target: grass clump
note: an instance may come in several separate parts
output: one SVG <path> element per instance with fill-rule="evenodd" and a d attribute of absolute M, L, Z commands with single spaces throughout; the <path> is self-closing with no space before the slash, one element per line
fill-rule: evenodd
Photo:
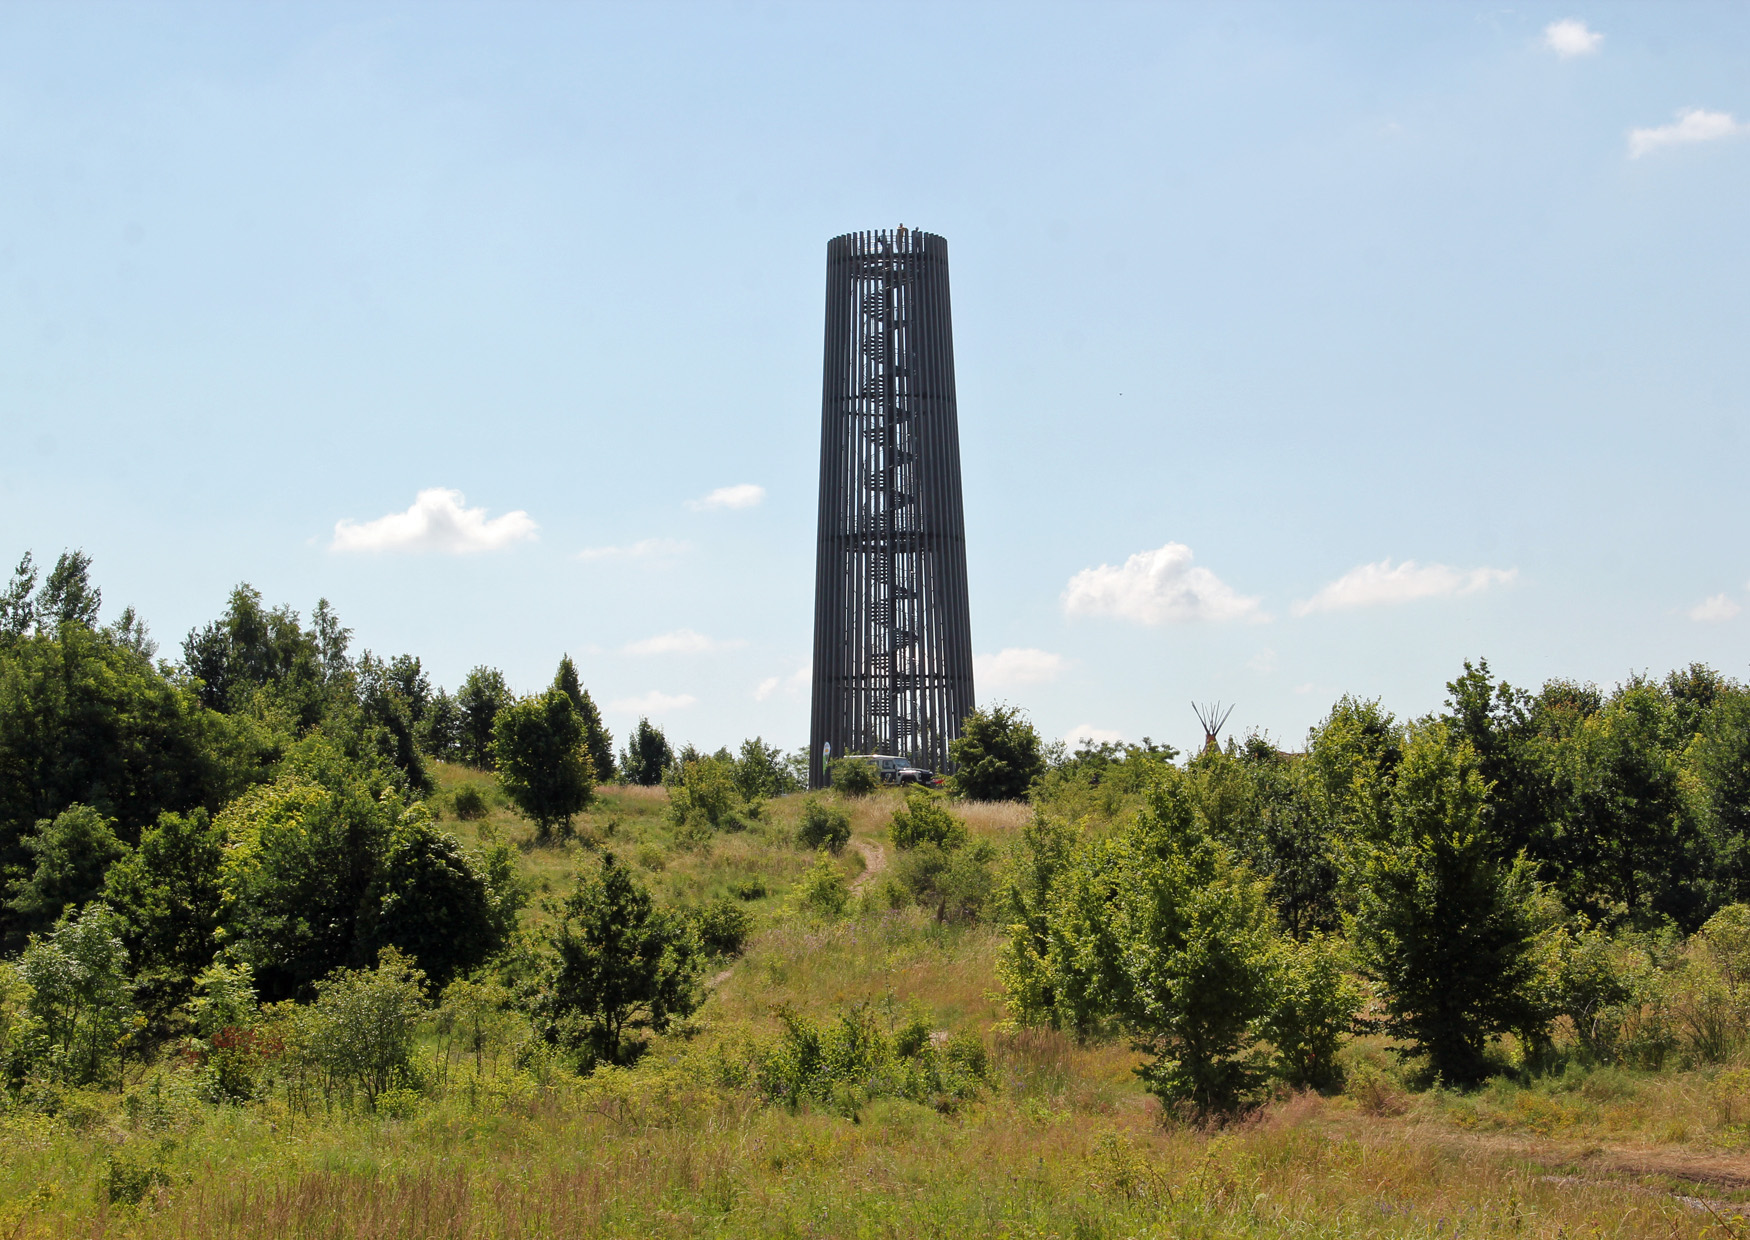
<path fill-rule="evenodd" d="M 988 1056 L 982 1043 L 972 1035 L 934 1036 L 924 1018 L 915 1015 L 896 1027 L 884 1027 L 870 1004 L 853 1004 L 822 1024 L 784 1005 L 776 1011 L 782 1029 L 776 1038 L 755 1048 L 753 1078 L 760 1094 L 769 1102 L 794 1107 L 810 1101 L 825 1104 L 844 1117 L 857 1120 L 863 1107 L 877 1098 L 901 1098 L 950 1112 L 988 1085 Z"/>

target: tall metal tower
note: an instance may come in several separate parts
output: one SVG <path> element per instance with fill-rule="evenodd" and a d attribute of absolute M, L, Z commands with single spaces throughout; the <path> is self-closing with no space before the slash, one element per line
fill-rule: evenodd
<path fill-rule="evenodd" d="M 824 754 L 892 753 L 939 772 L 948 766 L 948 745 L 975 704 L 946 242 L 942 237 L 900 229 L 851 233 L 829 241 L 828 250 L 810 773 L 814 787 L 825 782 Z"/>

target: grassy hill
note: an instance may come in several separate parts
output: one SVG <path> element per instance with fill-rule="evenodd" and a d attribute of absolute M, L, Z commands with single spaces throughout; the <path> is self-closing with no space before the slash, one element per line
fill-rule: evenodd
<path fill-rule="evenodd" d="M 0 1238 L 41 1235 L 447 1237 L 619 1236 L 1106 1236 L 1195 1235 L 1739 1237 L 1748 1227 L 1737 1204 L 1750 1190 L 1750 1073 L 1732 1067 L 1645 1074 L 1610 1068 L 1494 1085 L 1474 1094 L 1408 1090 L 1382 1044 L 1364 1038 L 1348 1046 L 1344 1094 L 1285 1096 L 1224 1127 L 1165 1124 L 1131 1071 L 1140 1058 L 1120 1043 L 1079 1044 L 1060 1033 L 1007 1031 L 994 970 L 1002 928 L 985 922 L 957 925 L 885 898 L 893 792 L 848 802 L 853 839 L 836 860 L 855 896 L 844 916 L 824 917 L 799 907 L 796 890 L 818 859 L 794 843 L 802 797 L 777 798 L 748 830 L 698 837 L 669 823 L 663 789 L 605 787 L 570 841 L 541 849 L 482 772 L 440 764 L 434 805 L 463 842 L 508 841 L 535 897 L 523 916 L 532 930 L 601 850 L 614 850 L 662 900 L 685 906 L 735 899 L 755 917 L 744 953 L 715 964 L 705 1005 L 631 1069 L 604 1069 L 585 1079 L 557 1065 L 511 1020 L 473 1050 L 454 1024 L 433 1018 L 420 1036 L 421 1089 L 387 1094 L 378 1108 L 297 1105 L 277 1094 L 243 1106 L 204 1102 L 177 1063 L 130 1066 L 124 1094 L 68 1094 L 56 1109 L 0 1115 Z M 756 1066 L 792 1025 L 826 1030 L 850 1019 L 891 1036 L 915 1026 L 942 1045 L 974 1039 L 986 1057 L 982 1085 L 963 1097 L 840 1096 L 789 1106 L 760 1090 Z M 1021 804 L 960 807 L 973 837 L 1005 850 L 1031 812 Z M 455 793 L 472 783 L 487 795 L 486 818 L 457 820 Z"/>

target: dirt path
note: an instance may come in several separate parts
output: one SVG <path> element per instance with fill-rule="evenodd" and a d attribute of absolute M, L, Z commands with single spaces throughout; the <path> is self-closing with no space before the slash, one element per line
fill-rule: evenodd
<path fill-rule="evenodd" d="M 853 845 L 863 857 L 866 865 L 865 871 L 851 884 L 851 892 L 858 893 L 887 868 L 887 854 L 880 844 L 868 841 L 854 840 Z"/>

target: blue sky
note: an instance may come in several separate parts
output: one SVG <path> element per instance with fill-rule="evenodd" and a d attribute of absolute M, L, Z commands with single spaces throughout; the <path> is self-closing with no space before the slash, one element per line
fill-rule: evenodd
<path fill-rule="evenodd" d="M 645 710 L 677 739 L 806 741 L 825 242 L 842 231 L 905 224 L 945 235 L 950 248 L 979 698 L 1023 704 L 1043 730 L 1196 741 L 1191 698 L 1237 702 L 1232 724 L 1296 742 L 1343 690 L 1382 698 L 1403 714 L 1433 709 L 1466 656 L 1528 685 L 1556 675 L 1611 681 L 1700 659 L 1744 677 L 1750 596 L 1745 468 L 1750 452 L 1750 7 L 1739 5 L 371 5 L 101 5 L 0 3 L 0 557 L 87 548 L 109 605 L 141 608 L 168 653 L 243 580 L 304 611 L 325 595 L 367 648 L 418 653 L 445 685 L 486 662 L 533 691 L 569 650 L 619 736 Z"/>

